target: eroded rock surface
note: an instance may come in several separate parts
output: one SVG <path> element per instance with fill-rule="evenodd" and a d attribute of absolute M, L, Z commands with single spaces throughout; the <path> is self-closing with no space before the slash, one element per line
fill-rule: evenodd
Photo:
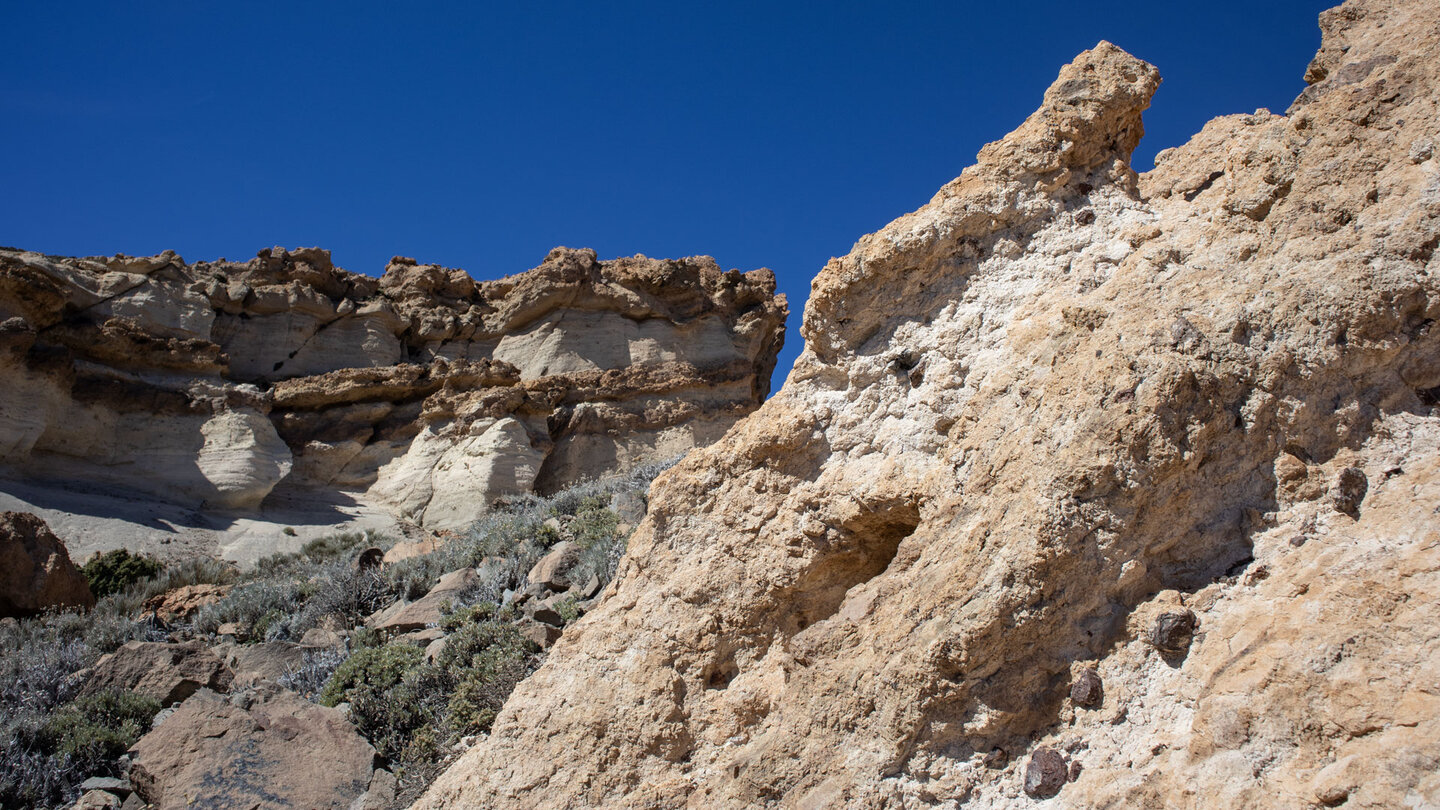
<path fill-rule="evenodd" d="M 94 606 L 95 599 L 85 578 L 72 562 L 66 546 L 38 516 L 20 512 L 0 512 L 0 618 L 32 615 L 48 609 L 74 607 L 88 608 Z"/>
<path fill-rule="evenodd" d="M 248 262 L 184 262 L 175 255 L 73 259 L 0 248 L 0 466 L 30 482 L 61 482 L 195 506 L 210 514 L 253 511 L 278 489 L 348 493 L 428 528 L 463 527 L 499 495 L 557 489 L 582 477 L 623 470 L 713 441 L 763 400 L 783 334 L 786 305 L 769 270 L 722 271 L 711 258 L 597 260 L 593 251 L 556 248 L 537 269 L 493 281 L 475 281 L 463 272 L 396 257 L 378 280 L 336 269 L 325 250 L 275 248 Z"/>
<path fill-rule="evenodd" d="M 185 700 L 202 688 L 220 691 L 227 690 L 233 679 L 233 674 L 219 657 L 200 641 L 177 643 L 131 641 L 99 659 L 86 678 L 84 692 L 91 693 L 105 691 L 134 692 L 158 700 L 162 705 L 169 706 Z"/>
<path fill-rule="evenodd" d="M 138 794 L 157 810 L 203 807 L 219 810 L 283 810 L 289 808 L 345 810 L 368 793 L 374 773 L 375 750 L 337 710 L 319 706 L 285 691 L 270 691 L 228 699 L 205 691 L 192 697 L 133 747 L 134 762 L 130 775 Z"/>
<path fill-rule="evenodd" d="M 1440 6 L 1417 0 L 1355 0 L 1323 15 L 1324 46 L 1307 74 L 1312 84 L 1289 112 L 1220 117 L 1142 177 L 1127 165 L 1158 77 L 1155 69 L 1105 42 L 1064 68 L 1039 110 L 921 208 L 862 240 L 817 277 L 802 328 L 808 344 L 782 391 L 717 444 L 696 452 L 659 479 L 620 571 L 598 607 L 564 633 L 540 670 L 515 690 L 490 735 L 449 771 L 415 807 L 998 807 L 1433 806 L 1440 802 L 1440 514 L 1439 330 L 1440 163 L 1434 155 L 1440 58 Z M 1090 668 L 1103 686 L 1073 702 L 1072 684 Z"/>

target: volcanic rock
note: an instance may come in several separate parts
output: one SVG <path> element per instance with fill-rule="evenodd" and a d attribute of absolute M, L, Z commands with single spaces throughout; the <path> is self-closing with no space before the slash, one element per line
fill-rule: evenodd
<path fill-rule="evenodd" d="M 1197 625 L 1196 615 L 1188 610 L 1162 613 L 1155 621 L 1151 629 L 1148 639 L 1155 648 L 1163 652 L 1177 653 L 1182 652 L 1189 647 Z"/>
<path fill-rule="evenodd" d="M 93 608 L 95 600 L 85 579 L 72 562 L 65 545 L 49 528 L 43 520 L 32 514 L 17 512 L 4 512 L 0 517 L 0 617 L 28 616 L 55 607 Z"/>
<path fill-rule="evenodd" d="M 1103 700 L 1103 685 L 1100 678 L 1093 669 L 1088 667 L 1083 669 L 1072 684 L 1070 692 L 1070 698 L 1075 705 L 1088 708 L 1099 706 Z"/>
<path fill-rule="evenodd" d="M 215 653 L 198 641 L 174 643 L 130 641 L 114 652 L 101 657 L 90 672 L 83 688 L 86 693 L 105 691 L 131 691 L 151 697 L 168 706 L 183 701 L 202 688 L 225 691 L 233 680 L 233 674 Z"/>
<path fill-rule="evenodd" d="M 287 807 L 344 810 L 368 791 L 376 751 L 337 710 L 313 704 L 285 691 L 262 694 L 245 709 L 210 692 L 201 692 L 183 703 L 166 721 L 144 736 L 133 748 L 131 778 L 138 794 L 158 810 L 204 807 L 216 810 L 280 810 Z"/>
<path fill-rule="evenodd" d="M 1069 764 L 1061 753 L 1049 748 L 1039 748 L 1032 754 L 1026 767 L 1024 778 L 1024 789 L 1026 794 L 1035 798 L 1048 798 L 1058 793 L 1068 780 L 1069 774 Z"/>
<path fill-rule="evenodd" d="M 237 645 L 224 650 L 224 661 L 233 674 L 233 687 L 251 686 L 264 682 L 274 682 L 288 672 L 300 669 L 304 662 L 306 647 L 290 642 L 273 641 L 246 645 Z"/>
<path fill-rule="evenodd" d="M 862 240 L 815 279 L 802 330 L 807 342 L 783 390 L 716 444 L 696 450 L 658 479 L 607 597 L 556 642 L 539 670 L 516 688 L 491 730 L 414 807 L 1028 807 L 1019 767 L 1042 750 L 1086 750 L 1084 771 L 1061 794 L 1068 807 L 1215 806 L 1286 808 L 1340 795 L 1357 807 L 1440 804 L 1440 601 L 1422 596 L 1440 589 L 1440 422 L 1431 392 L 1440 385 L 1439 163 L 1412 148 L 1440 121 L 1440 6 L 1418 0 L 1353 0 L 1321 17 L 1325 43 L 1308 73 L 1313 84 L 1285 116 L 1264 111 L 1218 118 L 1140 177 L 1128 165 L 1158 72 L 1106 42 L 1064 67 L 1036 113 L 919 209 Z M 1357 520 L 1277 480 L 1281 463 L 1326 482 L 1353 466 L 1371 482 Z M 1205 628 L 1183 657 L 1157 658 L 1145 636 L 1161 613 L 1185 609 Z M 1094 662 L 1110 707 L 1074 714 L 1063 687 L 1077 661 Z M 993 770 L 981 762 L 994 749 L 1031 752 Z M 1266 565 L 1266 578 L 1236 577 L 1247 565 Z"/>

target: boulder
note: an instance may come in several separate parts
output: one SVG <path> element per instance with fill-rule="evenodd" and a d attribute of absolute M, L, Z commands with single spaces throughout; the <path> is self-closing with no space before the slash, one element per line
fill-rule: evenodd
<path fill-rule="evenodd" d="M 391 565 L 406 559 L 429 554 L 438 549 L 442 543 L 438 537 L 424 540 L 399 542 L 385 552 L 382 559 L 383 565 Z"/>
<path fill-rule="evenodd" d="M 143 605 L 143 613 L 154 615 L 166 624 L 188 619 L 202 607 L 220 602 L 230 590 L 228 586 L 209 584 L 198 584 L 179 587 L 147 599 Z"/>
<path fill-rule="evenodd" d="M 331 649 L 345 646 L 345 638 L 335 631 L 316 627 L 307 630 L 301 639 L 300 644 L 303 648 L 314 649 Z"/>
<path fill-rule="evenodd" d="M 311 703 L 279 689 L 259 694 L 244 707 L 204 690 L 183 703 L 164 723 L 144 736 L 132 749 L 134 760 L 129 774 L 138 794 L 158 810 L 190 810 L 199 806 L 212 810 L 346 810 L 371 787 L 375 750 L 338 711 Z"/>
<path fill-rule="evenodd" d="M 448 637 L 443 636 L 427 644 L 424 650 L 425 660 L 429 663 L 433 664 L 438 661 L 447 644 Z"/>
<path fill-rule="evenodd" d="M 474 587 L 477 582 L 475 570 L 467 568 L 445 574 L 427 594 L 414 602 L 397 604 L 378 613 L 367 620 L 367 624 L 376 629 L 393 633 L 404 633 L 423 629 L 428 626 L 438 623 L 445 614 L 447 608 L 458 603 L 464 592 Z"/>
<path fill-rule="evenodd" d="M 1091 708 L 1099 706 L 1103 700 L 1103 684 L 1101 679 L 1093 668 L 1086 667 L 1074 678 L 1069 695 L 1072 701 L 1076 706 Z"/>
<path fill-rule="evenodd" d="M 1027 764 L 1024 774 L 1024 791 L 1030 797 L 1043 799 L 1056 795 L 1069 779 L 1069 764 L 1064 755 L 1054 749 L 1042 747 L 1034 752 Z"/>
<path fill-rule="evenodd" d="M 132 691 L 154 698 L 167 706 L 183 701 L 202 688 L 220 691 L 228 689 L 233 679 L 233 673 L 218 656 L 199 641 L 175 643 L 131 641 L 115 651 L 100 658 L 87 677 L 83 691 L 87 694 L 105 690 Z"/>
<path fill-rule="evenodd" d="M 95 600 L 84 577 L 72 562 L 64 544 L 37 515 L 21 512 L 4 512 L 0 517 L 0 616 L 8 617 L 33 615 L 49 608 L 77 607 L 89 609 L 95 605 Z"/>
<path fill-rule="evenodd" d="M 543 602 L 529 604 L 525 609 L 528 616 L 538 622 L 556 628 L 564 627 L 565 620 L 553 604 L 547 600 Z"/>
<path fill-rule="evenodd" d="M 405 643 L 424 649 L 429 647 L 433 643 L 443 639 L 446 635 L 444 631 L 437 627 L 427 627 L 423 629 L 403 633 L 395 637 L 394 641 Z"/>
<path fill-rule="evenodd" d="M 103 791 L 122 797 L 127 796 L 134 790 L 127 779 L 112 777 L 92 777 L 85 780 L 80 786 L 81 790 L 86 792 L 94 790 Z"/>
<path fill-rule="evenodd" d="M 552 590 L 562 591 L 571 587 L 572 583 L 568 575 L 579 560 L 579 546 L 571 541 L 561 541 L 553 546 L 532 568 L 528 576 L 529 581 L 534 584 L 544 585 Z"/>
<path fill-rule="evenodd" d="M 86 790 L 73 806 L 73 810 L 122 810 L 122 799 L 113 793 L 102 790 Z"/>
<path fill-rule="evenodd" d="M 354 568 L 357 572 L 361 572 L 379 568 L 382 564 L 386 553 L 378 547 L 372 547 L 364 550 L 357 554 L 353 561 Z"/>
<path fill-rule="evenodd" d="M 519 626 L 521 635 L 537 644 L 541 649 L 547 649 L 562 635 L 562 631 L 559 627 L 539 621 L 522 621 Z"/>
<path fill-rule="evenodd" d="M 274 682 L 286 673 L 300 668 L 304 662 L 305 647 L 291 642 L 273 641 L 247 645 L 238 645 L 228 649 L 225 658 L 226 664 L 233 673 L 233 687 L 252 686 L 266 681 Z"/>
<path fill-rule="evenodd" d="M 390 810 L 394 807 L 398 788 L 397 780 L 391 772 L 383 769 L 377 769 L 373 774 L 368 791 L 352 803 L 349 810 Z"/>

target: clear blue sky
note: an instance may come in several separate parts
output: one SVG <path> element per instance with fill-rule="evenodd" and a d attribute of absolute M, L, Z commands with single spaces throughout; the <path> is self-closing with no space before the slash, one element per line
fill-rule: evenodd
<path fill-rule="evenodd" d="M 829 257 L 846 253 L 856 239 L 917 206 L 1030 112 L 1062 63 L 1104 38 L 1159 66 L 1165 81 L 1149 113 L 1136 165 L 1144 170 L 1159 149 L 1179 144 L 1215 114 L 1286 108 L 1319 41 L 1316 15 L 1328 2 L 841 2 L 200 3 L 4 3 L 0 65 L 0 243 L 67 256 L 176 250 L 187 259 L 248 258 L 269 245 L 326 247 L 347 270 L 375 274 L 397 253 L 491 278 L 531 268 L 555 245 L 594 247 L 601 257 L 713 255 L 724 268 L 774 268 L 792 304 L 790 329 L 776 378 L 776 389 L 800 348 L 797 326 L 810 281 Z"/>

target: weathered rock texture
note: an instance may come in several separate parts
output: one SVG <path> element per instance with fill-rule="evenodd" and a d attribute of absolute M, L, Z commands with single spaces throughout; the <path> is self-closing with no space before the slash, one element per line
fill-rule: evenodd
<path fill-rule="evenodd" d="M 114 652 L 101 657 L 87 676 L 83 690 L 87 693 L 106 691 L 135 692 L 158 700 L 162 705 L 169 706 L 185 700 L 202 688 L 223 691 L 229 688 L 234 675 L 215 653 L 199 641 L 176 643 L 130 641 Z"/>
<path fill-rule="evenodd" d="M 557 488 L 575 480 L 674 455 L 715 439 L 763 400 L 782 337 L 786 306 L 769 270 L 722 272 L 708 256 L 666 262 L 638 257 L 602 262 L 589 250 L 556 249 L 534 271 L 480 283 L 463 272 L 396 257 L 378 280 L 337 270 L 323 249 L 276 249 L 248 262 L 185 263 L 175 255 L 71 259 L 0 249 L 0 462 L 32 480 L 76 482 L 222 510 L 253 510 L 279 485 L 356 492 L 430 528 L 464 525 L 499 495 Z"/>
<path fill-rule="evenodd" d="M 491 735 L 454 766 L 416 807 L 901 807 L 960 806 L 1172 807 L 1437 806 L 1440 795 L 1440 439 L 1440 266 L 1440 160 L 1436 157 L 1440 6 L 1418 0 L 1358 0 L 1322 16 L 1325 46 L 1306 75 L 1312 84 L 1286 116 L 1260 112 L 1217 119 L 1141 178 L 1128 165 L 1158 72 L 1105 42 L 1064 68 L 1037 112 L 919 210 L 864 238 L 817 277 L 802 328 L 808 345 L 779 394 L 717 444 L 695 452 L 653 486 L 650 507 L 603 602 L 559 639 L 543 667 L 513 693 Z M 1088 709 L 1069 702 L 1075 682 L 1092 666 L 1104 690 L 1080 690 Z"/>
<path fill-rule="evenodd" d="M 183 810 L 200 807 L 222 810 L 286 810 L 290 808 L 345 810 L 371 788 L 375 750 L 337 710 L 313 704 L 285 691 L 274 691 L 230 700 L 205 691 L 189 699 L 133 747 L 134 763 L 129 774 L 140 797 L 158 810 Z"/>
<path fill-rule="evenodd" d="M 20 512 L 0 512 L 0 617 L 28 616 L 53 608 L 77 607 L 88 608 L 94 606 L 95 600 L 87 582 L 70 558 L 66 546 L 38 516 Z"/>

